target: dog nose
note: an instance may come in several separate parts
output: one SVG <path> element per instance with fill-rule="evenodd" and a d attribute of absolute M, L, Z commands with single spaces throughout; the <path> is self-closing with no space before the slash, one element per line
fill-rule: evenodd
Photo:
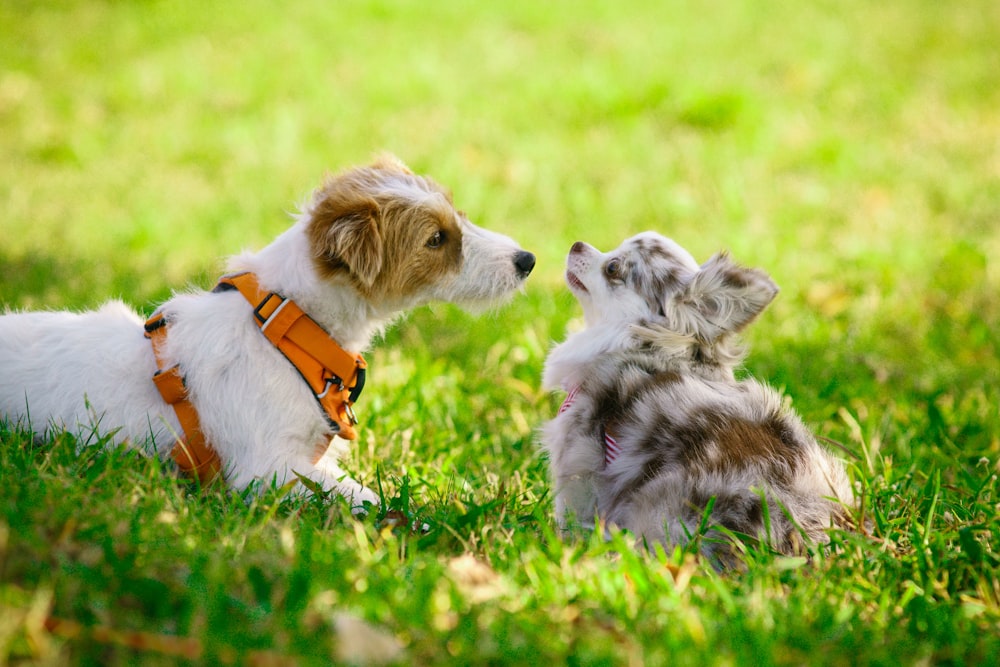
<path fill-rule="evenodd" d="M 580 253 L 584 251 L 587 244 L 581 241 L 576 241 L 572 246 L 569 253 Z"/>
<path fill-rule="evenodd" d="M 536 259 L 532 253 L 525 251 L 518 251 L 514 257 L 514 264 L 520 275 L 526 277 L 530 274 L 535 265 Z"/>

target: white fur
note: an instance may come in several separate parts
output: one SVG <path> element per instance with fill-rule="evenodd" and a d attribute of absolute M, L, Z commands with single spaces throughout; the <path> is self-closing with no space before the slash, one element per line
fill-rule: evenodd
<path fill-rule="evenodd" d="M 535 260 L 508 237 L 479 229 L 451 207 L 450 198 L 433 182 L 415 175 L 390 156 L 369 168 L 350 171 L 327 182 L 291 227 L 259 252 L 239 254 L 228 263 L 229 271 L 254 271 L 263 287 L 292 299 L 348 351 L 364 351 L 379 332 L 406 310 L 432 300 L 478 303 L 499 301 L 522 284 Z M 317 459 L 317 444 L 328 442 L 333 434 L 309 389 L 292 365 L 266 340 L 252 318 L 251 305 L 237 292 L 196 291 L 176 295 L 161 306 L 170 324 L 164 352 L 168 364 L 179 363 L 205 435 L 223 462 L 227 483 L 240 490 L 257 481 L 282 484 L 300 474 L 349 498 L 354 506 L 378 500 L 374 493 L 346 475 L 332 454 Z M 150 342 L 143 336 L 143 319 L 118 301 L 88 313 L 30 312 L 0 315 L 0 416 L 41 432 L 51 429 L 68 430 L 85 438 L 94 434 L 108 436 L 111 444 L 139 447 L 166 460 L 181 429 L 172 408 L 163 402 L 151 379 L 156 367 Z M 405 282 L 375 299 L 368 296 L 350 267 L 320 273 L 316 258 L 333 249 L 317 247 L 309 225 L 329 225 L 332 230 L 355 220 L 319 220 L 319 207 L 326 197 L 353 198 L 335 189 L 349 180 L 360 183 L 358 199 L 376 211 L 370 233 L 383 238 L 392 211 L 431 210 L 417 223 L 447 230 L 449 243 L 461 243 L 461 253 L 455 248 L 453 266 L 423 246 L 425 236 L 412 248 L 383 248 L 383 254 L 367 258 L 383 269 L 375 278 L 375 288 L 390 263 L 442 261 L 427 284 L 410 291 Z M 364 395 L 356 409 L 364 410 Z"/>
<path fill-rule="evenodd" d="M 541 429 L 556 492 L 556 518 L 564 528 L 576 523 L 593 527 L 594 519 L 628 529 L 649 543 L 684 544 L 697 530 L 708 499 L 715 497 L 711 520 L 717 525 L 765 540 L 780 550 L 792 552 L 801 541 L 825 540 L 824 528 L 844 521 L 843 505 L 854 501 L 843 465 L 821 447 L 776 391 L 752 379 L 736 381 L 733 371 L 743 356 L 735 336 L 768 305 L 778 289 L 764 272 L 739 266 L 723 253 L 700 265 L 673 241 L 649 232 L 625 241 L 618 249 L 605 254 L 582 242 L 575 243 L 567 259 L 567 283 L 583 308 L 586 326 L 550 352 L 542 379 L 545 389 L 573 391 L 575 399 Z M 721 564 L 728 563 L 729 547 L 708 540 L 703 550 Z M 602 432 L 612 432 L 622 453 L 606 462 Z M 770 513 L 770 522 L 758 520 L 756 513 Z"/>

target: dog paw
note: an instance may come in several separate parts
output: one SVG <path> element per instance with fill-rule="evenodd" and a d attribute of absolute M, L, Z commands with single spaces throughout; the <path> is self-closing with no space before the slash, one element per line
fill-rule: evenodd
<path fill-rule="evenodd" d="M 349 494 L 345 494 L 349 498 L 351 506 L 351 513 L 357 518 L 363 518 L 367 516 L 372 509 L 378 508 L 380 504 L 380 500 L 376 493 L 366 487 L 360 487 Z"/>

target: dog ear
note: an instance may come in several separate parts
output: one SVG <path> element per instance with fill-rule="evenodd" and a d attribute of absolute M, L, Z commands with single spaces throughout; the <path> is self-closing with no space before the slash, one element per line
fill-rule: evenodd
<path fill-rule="evenodd" d="M 383 242 L 378 223 L 381 213 L 378 203 L 373 199 L 355 190 L 347 189 L 334 192 L 326 192 L 313 208 L 312 223 L 317 231 L 322 230 L 321 251 L 332 263 L 345 266 L 364 287 L 371 287 L 382 268 Z"/>
<path fill-rule="evenodd" d="M 744 328 L 765 309 L 778 293 L 778 288 L 765 271 L 744 267 L 737 264 L 723 251 L 715 255 L 702 265 L 675 299 L 675 308 L 668 309 L 681 321 L 675 323 L 678 330 L 686 334 L 693 335 L 706 342 L 711 342 L 724 334 L 737 333 Z"/>

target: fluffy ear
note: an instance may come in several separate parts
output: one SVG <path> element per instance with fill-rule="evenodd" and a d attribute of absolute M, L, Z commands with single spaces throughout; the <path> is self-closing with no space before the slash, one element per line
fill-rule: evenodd
<path fill-rule="evenodd" d="M 766 308 L 778 292 L 778 287 L 764 271 L 740 266 L 724 252 L 716 255 L 703 264 L 681 292 L 675 296 L 673 307 L 668 309 L 678 321 L 673 323 L 677 330 L 706 342 L 712 342 L 722 335 L 739 332 Z"/>
<path fill-rule="evenodd" d="M 365 287 L 371 287 L 382 268 L 383 242 L 378 223 L 381 214 L 378 202 L 353 188 L 337 188 L 322 193 L 312 212 L 312 227 L 316 235 L 320 236 L 319 250 L 331 264 L 343 266 Z"/>

